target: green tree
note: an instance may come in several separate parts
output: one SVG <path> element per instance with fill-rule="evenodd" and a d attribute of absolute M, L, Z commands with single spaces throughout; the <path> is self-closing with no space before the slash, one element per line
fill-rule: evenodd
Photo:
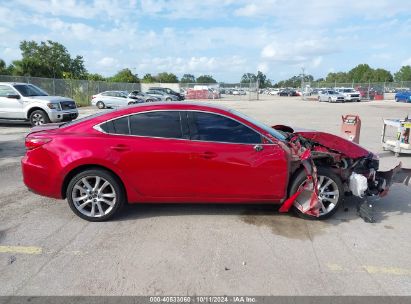
<path fill-rule="evenodd" d="M 328 73 L 328 74 L 326 77 L 325 81 L 329 83 L 333 83 L 338 82 L 336 83 L 350 82 L 348 74 L 344 72 L 334 72 L 336 73 L 330 72 L 332 73 Z"/>
<path fill-rule="evenodd" d="M 372 80 L 370 81 L 381 82 L 387 82 L 385 81 L 391 82 L 393 81 L 393 77 L 391 73 L 391 72 L 381 68 L 376 68 L 378 69 L 373 70 Z"/>
<path fill-rule="evenodd" d="M 114 82 L 121 82 L 134 83 L 138 83 L 139 81 L 138 75 L 137 74 L 133 74 L 131 70 L 127 68 L 121 70 L 113 76 L 109 78 L 109 81 Z"/>
<path fill-rule="evenodd" d="M 105 77 L 97 73 L 88 73 L 87 72 L 86 77 L 88 80 L 97 81 L 104 81 L 106 80 Z"/>
<path fill-rule="evenodd" d="M 409 65 L 405 65 L 407 66 L 402 66 L 399 71 L 394 74 L 394 77 L 395 81 L 411 81 L 411 66 Z"/>
<path fill-rule="evenodd" d="M 0 59 L 0 75 L 9 75 L 11 74 L 10 67 L 7 67 L 7 66 L 4 60 Z"/>
<path fill-rule="evenodd" d="M 202 84 L 200 83 L 204 84 L 213 83 L 217 83 L 217 81 L 210 75 L 202 75 L 198 77 L 197 76 L 196 82 Z"/>
<path fill-rule="evenodd" d="M 242 83 L 246 83 L 255 82 L 257 78 L 257 76 L 255 74 L 251 73 L 244 73 L 242 77 L 240 82 Z"/>
<path fill-rule="evenodd" d="M 273 86 L 278 87 L 288 87 L 297 88 L 301 86 L 302 80 L 302 76 L 301 74 L 292 77 L 286 80 L 283 80 L 278 82 Z M 313 77 L 312 75 L 306 74 L 308 75 L 304 75 L 304 82 L 312 82 L 314 78 Z"/>
<path fill-rule="evenodd" d="M 177 83 L 179 82 L 177 77 L 176 75 L 172 73 L 162 72 L 163 73 L 159 73 L 156 78 L 158 82 L 165 83 Z"/>
<path fill-rule="evenodd" d="M 348 81 L 360 82 L 364 82 L 371 81 L 373 76 L 373 69 L 367 64 L 359 64 L 348 72 L 348 77 L 350 80 Z"/>
<path fill-rule="evenodd" d="M 17 60 L 13 62 L 15 69 L 15 74 L 20 75 L 27 75 L 41 77 L 58 78 L 62 78 L 64 74 L 69 75 L 74 78 L 84 78 L 87 72 L 85 68 L 83 58 L 79 56 L 72 58 L 65 47 L 62 44 L 48 40 L 39 44 L 34 41 L 27 41 L 25 40 L 20 43 L 20 48 L 22 56 L 22 60 Z"/>
<path fill-rule="evenodd" d="M 148 73 L 149 74 L 145 74 L 142 79 L 141 82 L 144 83 L 153 83 L 157 82 L 157 79 L 155 77 Z"/>
<path fill-rule="evenodd" d="M 196 79 L 194 75 L 190 74 L 184 74 L 180 81 L 180 83 L 195 83 L 196 81 Z"/>

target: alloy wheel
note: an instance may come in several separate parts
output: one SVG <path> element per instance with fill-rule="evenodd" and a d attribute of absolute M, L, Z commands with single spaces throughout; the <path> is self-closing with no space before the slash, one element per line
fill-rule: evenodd
<path fill-rule="evenodd" d="M 87 176 L 82 178 L 74 185 L 71 196 L 75 207 L 79 212 L 88 217 L 101 217 L 108 214 L 115 206 L 117 197 L 114 187 L 105 178 L 98 176 Z"/>
<path fill-rule="evenodd" d="M 45 124 L 45 120 L 43 116 L 39 113 L 35 113 L 34 115 L 33 113 L 32 120 L 32 124 L 36 126 L 42 125 Z"/>
<path fill-rule="evenodd" d="M 336 207 L 339 200 L 340 193 L 337 184 L 334 180 L 329 177 L 319 175 L 317 183 L 318 195 L 318 199 L 320 206 L 319 215 L 324 216 L 330 212 Z M 297 197 L 296 201 L 304 210 L 309 209 L 311 198 L 312 191 L 313 187 L 311 182 L 310 185 Z M 301 186 L 308 182 L 304 181 L 301 185 Z"/>

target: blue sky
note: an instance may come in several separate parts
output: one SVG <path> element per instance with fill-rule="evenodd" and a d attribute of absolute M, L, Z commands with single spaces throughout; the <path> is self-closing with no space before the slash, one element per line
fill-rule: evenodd
<path fill-rule="evenodd" d="M 145 73 L 172 72 L 181 77 L 185 72 L 196 75 L 211 74 L 219 81 L 238 82 L 243 73 L 261 70 L 274 82 L 301 73 L 301 68 L 316 77 L 324 77 L 329 71 L 347 71 L 360 63 L 367 63 L 375 68 L 380 67 L 395 72 L 403 65 L 411 64 L 411 0 L 319 0 L 315 1 L 301 0 L 204 0 L 200 1 L 188 0 L 173 1 L 163 0 L 100 0 L 96 1 L 56 0 L 0 0 L 0 57 L 8 63 L 20 57 L 19 42 L 23 40 L 43 41 L 47 39 L 57 41 L 66 46 L 72 55 L 83 55 L 88 70 L 108 76 L 127 66 L 142 77 Z"/>

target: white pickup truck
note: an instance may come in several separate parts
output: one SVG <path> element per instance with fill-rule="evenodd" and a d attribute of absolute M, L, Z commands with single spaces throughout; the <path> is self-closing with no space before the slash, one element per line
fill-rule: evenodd
<path fill-rule="evenodd" d="M 78 111 L 74 100 L 66 97 L 54 96 L 49 96 L 46 92 L 31 84 L 21 83 L 0 82 L 0 120 L 29 121 L 33 127 L 34 126 L 40 125 L 51 122 L 60 122 L 73 120 L 78 117 Z"/>
<path fill-rule="evenodd" d="M 352 88 L 337 88 L 336 91 L 344 95 L 345 99 L 345 101 L 354 101 L 358 102 L 361 101 L 361 97 L 360 92 L 359 92 Z"/>

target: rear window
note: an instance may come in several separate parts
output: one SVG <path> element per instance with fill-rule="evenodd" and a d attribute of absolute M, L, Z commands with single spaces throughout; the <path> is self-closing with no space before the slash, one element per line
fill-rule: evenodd
<path fill-rule="evenodd" d="M 130 133 L 128 116 L 124 117 L 109 121 L 100 125 L 100 127 L 104 132 L 112 134 L 127 135 L 131 134 Z"/>
<path fill-rule="evenodd" d="M 143 136 L 148 137 L 170 138 L 183 139 L 183 134 L 180 113 L 177 111 L 156 111 L 154 112 L 140 113 L 112 120 L 101 124 L 100 127 L 104 132 L 112 134 L 129 135 Z"/>

